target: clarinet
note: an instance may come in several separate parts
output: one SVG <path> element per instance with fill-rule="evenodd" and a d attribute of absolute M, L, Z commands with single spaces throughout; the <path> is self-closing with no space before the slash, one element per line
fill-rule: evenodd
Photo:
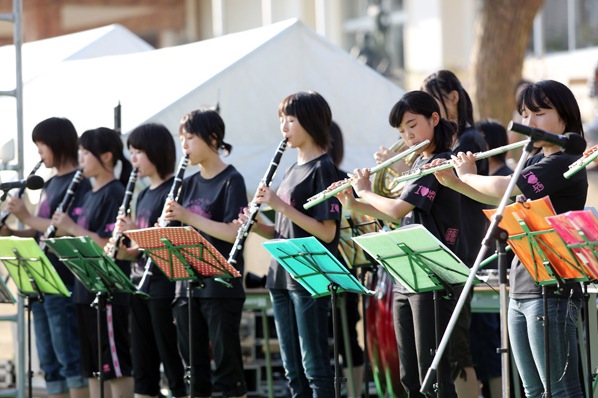
<path fill-rule="evenodd" d="M 66 193 L 58 207 L 57 207 L 56 211 L 67 212 L 74 199 L 75 194 L 83 177 L 83 169 L 78 169 L 72 179 L 67 189 Z M 44 241 L 45 239 L 49 239 L 55 236 L 58 228 L 51 223 L 46 230 L 43 236 L 43 240 L 41 241 L 40 246 L 44 252 L 46 249 L 46 245 Z"/>
<path fill-rule="evenodd" d="M 6 221 L 10 215 L 10 212 L 6 211 L 7 210 L 3 210 L 0 214 L 0 228 L 4 227 L 6 223 Z M 41 166 L 44 163 L 41 159 L 33 168 L 29 175 L 29 176 L 33 176 Z M 18 192 L 16 196 L 17 198 L 21 198 L 25 191 L 26 187 L 21 187 Z"/>
<path fill-rule="evenodd" d="M 252 201 L 249 206 L 249 214 L 246 221 L 240 226 L 234 243 L 230 253 L 229 254 L 228 263 L 234 266 L 236 263 L 236 258 L 243 248 L 246 239 L 259 211 L 260 205 L 256 204 Z M 274 156 L 264 176 L 261 181 L 259 186 L 269 187 L 278 167 L 281 158 L 286 148 L 287 140 L 283 139 L 280 143 Z"/>
<path fill-rule="evenodd" d="M 126 190 L 122 203 L 118 210 L 117 221 L 121 217 L 130 215 L 130 207 L 134 191 L 138 176 L 138 169 L 134 168 L 130 174 L 129 179 L 127 183 Z M 122 231 L 113 231 L 112 237 L 113 239 L 113 245 L 108 255 L 114 260 L 123 235 Z"/>
<path fill-rule="evenodd" d="M 165 220 L 166 205 L 170 200 L 178 201 L 184 174 L 189 162 L 188 155 L 185 155 L 180 161 L 174 180 L 165 202 L 160 216 L 158 220 L 158 227 L 168 227 L 169 222 Z M 145 266 L 144 274 L 137 288 L 138 291 L 149 294 L 149 288 L 151 277 L 153 273 L 153 264 L 151 258 L 148 256 Z"/>

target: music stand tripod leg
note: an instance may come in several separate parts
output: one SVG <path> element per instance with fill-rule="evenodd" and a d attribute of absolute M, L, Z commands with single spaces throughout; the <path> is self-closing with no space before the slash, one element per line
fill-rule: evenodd
<path fill-rule="evenodd" d="M 334 359 L 334 374 L 335 372 L 334 380 L 335 394 L 336 398 L 340 398 L 341 386 L 343 379 L 340 373 L 340 369 L 338 356 L 339 350 L 339 345 L 337 337 L 338 335 L 338 322 L 336 310 L 338 301 L 338 295 L 337 291 L 339 286 L 335 283 L 331 283 L 328 287 L 328 289 L 331 293 L 332 316 L 333 330 Z"/>
<path fill-rule="evenodd" d="M 370 368 L 369 355 L 367 345 L 368 338 L 367 331 L 367 317 L 366 298 L 362 296 L 361 301 L 361 307 L 363 322 L 363 330 L 364 352 L 364 365 L 363 386 L 364 384 L 363 392 L 365 398 L 369 398 L 369 376 Z M 362 266 L 360 274 L 360 279 L 361 283 L 365 286 L 366 271 L 373 271 L 373 266 Z"/>
<path fill-rule="evenodd" d="M 102 340 L 102 313 L 105 313 L 106 309 L 106 305 L 107 299 L 104 292 L 96 292 L 96 300 L 91 304 L 96 307 L 96 321 L 97 341 L 98 371 L 96 377 L 98 378 L 100 390 L 100 397 L 103 398 L 105 393 L 104 387 L 104 377 L 102 369 Z"/>

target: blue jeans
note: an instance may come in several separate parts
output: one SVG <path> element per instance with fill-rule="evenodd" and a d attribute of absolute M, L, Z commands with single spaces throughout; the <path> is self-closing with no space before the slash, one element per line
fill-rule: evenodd
<path fill-rule="evenodd" d="M 281 351 L 281 355 L 285 372 L 293 397 L 304 398 L 326 398 L 335 396 L 333 374 L 329 352 L 328 335 L 328 315 L 330 304 L 330 297 L 325 297 L 313 299 L 306 290 L 293 291 L 280 289 L 271 289 L 270 293 L 272 301 L 275 323 Z"/>
<path fill-rule="evenodd" d="M 514 358 L 522 380 L 526 397 L 542 397 L 546 387 L 544 333 L 544 322 L 539 318 L 544 316 L 543 299 L 510 299 L 508 314 L 508 326 L 510 341 Z M 578 343 L 576 331 L 576 325 L 580 310 L 581 302 L 577 300 L 571 300 L 555 298 L 549 298 L 548 303 L 550 370 L 550 384 L 552 396 L 562 398 L 583 397 L 582 389 L 579 377 L 578 358 Z"/>
<path fill-rule="evenodd" d="M 80 364 L 79 339 L 77 328 L 77 321 L 72 298 L 56 295 L 45 295 L 43 303 L 35 302 L 32 305 L 33 322 L 40 367 L 44 374 L 48 394 L 60 394 L 68 392 L 72 388 L 79 388 L 86 387 L 88 383 L 86 378 L 81 375 Z"/>

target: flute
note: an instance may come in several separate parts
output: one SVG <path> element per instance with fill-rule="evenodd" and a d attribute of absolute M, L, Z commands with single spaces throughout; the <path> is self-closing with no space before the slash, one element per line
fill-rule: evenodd
<path fill-rule="evenodd" d="M 122 203 L 118 210 L 117 221 L 122 217 L 130 215 L 130 206 L 134 191 L 136 182 L 138 177 L 138 169 L 134 168 L 131 172 L 127 183 L 126 190 Z M 121 240 L 123 236 L 123 232 L 114 230 L 112 236 L 113 244 L 108 254 L 110 258 L 115 259 L 118 249 Z"/>
<path fill-rule="evenodd" d="M 394 181 L 398 183 L 418 178 L 418 177 L 427 175 L 439 171 L 456 167 L 455 166 L 450 159 L 444 159 L 436 165 L 432 166 L 426 163 L 424 166 L 404 172 Z M 482 159 L 506 152 L 510 150 L 520 148 L 527 144 L 530 140 L 524 140 L 489 150 L 473 154 L 476 161 Z"/>
<path fill-rule="evenodd" d="M 180 161 L 178 167 L 173 183 L 165 201 L 162 211 L 157 223 L 159 227 L 167 227 L 169 223 L 165 220 L 166 206 L 170 200 L 178 201 L 181 188 L 185 171 L 188 165 L 189 161 L 188 155 L 185 155 Z M 137 287 L 137 290 L 144 293 L 149 294 L 149 289 L 152 273 L 153 275 L 153 264 L 151 258 L 148 256 L 145 266 L 145 270 L 141 280 Z"/>
<path fill-rule="evenodd" d="M 335 188 L 331 189 L 327 189 L 309 198 L 303 206 L 304 209 L 308 209 L 332 197 L 343 190 L 351 186 L 351 177 L 346 179 L 342 180 L 342 184 Z M 379 164 L 369 169 L 370 174 L 374 174 L 386 168 L 421 148 L 429 144 L 430 140 L 426 140 L 407 149 Z"/>
<path fill-rule="evenodd" d="M 67 212 L 74 198 L 77 189 L 79 185 L 83 178 L 83 169 L 78 169 L 72 179 L 63 198 L 63 199 L 55 211 Z M 46 230 L 41 241 L 40 246 L 44 252 L 46 248 L 46 245 L 43 239 L 48 239 L 53 237 L 56 235 L 57 229 L 55 225 L 51 223 Z"/>
<path fill-rule="evenodd" d="M 2 228 L 6 223 L 6 221 L 10 215 L 10 214 L 11 213 L 6 210 L 2 210 L 0 214 L 0 228 Z M 33 176 L 41 166 L 43 162 L 41 159 L 33 168 L 29 174 L 29 176 Z M 26 187 L 21 187 L 17 193 L 16 197 L 21 198 L 25 191 Z"/>
<path fill-rule="evenodd" d="M 228 263 L 232 265 L 236 264 L 236 257 L 241 250 L 259 211 L 260 205 L 256 204 L 252 201 L 249 206 L 249 214 L 246 221 L 239 228 L 235 241 L 229 254 Z M 274 156 L 265 174 L 260 183 L 259 187 L 264 186 L 269 187 L 278 167 L 281 158 L 286 148 L 287 143 L 287 139 L 283 139 L 280 143 Z"/>
<path fill-rule="evenodd" d="M 562 175 L 568 179 L 579 171 L 586 167 L 598 157 L 598 145 L 595 145 L 590 148 L 584 152 L 583 156 L 575 162 L 569 165 L 569 170 Z"/>

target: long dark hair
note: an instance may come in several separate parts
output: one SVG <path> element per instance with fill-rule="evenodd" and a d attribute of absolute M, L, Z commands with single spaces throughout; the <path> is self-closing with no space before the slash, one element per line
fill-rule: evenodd
<path fill-rule="evenodd" d="M 389 115 L 389 123 L 394 128 L 398 128 L 402 121 L 404 114 L 408 112 L 422 115 L 428 119 L 432 117 L 433 113 L 437 113 L 440 117 L 440 111 L 439 106 L 435 99 L 429 94 L 423 91 L 412 91 L 405 94 L 393 107 Z M 434 153 L 438 153 L 450 151 L 457 126 L 455 123 L 444 118 L 440 118 L 438 123 L 435 127 L 433 140 L 434 148 Z"/>
<path fill-rule="evenodd" d="M 330 144 L 330 136 L 329 131 L 332 120 L 332 114 L 329 105 L 322 95 L 314 91 L 301 91 L 288 96 L 279 104 L 278 113 L 279 117 L 288 116 L 295 116 L 301 125 L 312 138 L 317 146 L 327 151 Z"/>
<path fill-rule="evenodd" d="M 42 143 L 48 146 L 52 152 L 54 159 L 55 166 L 62 166 L 68 164 L 75 166 L 78 164 L 78 135 L 74 126 L 69 119 L 57 117 L 52 117 L 42 121 L 35 126 L 32 131 L 32 139 L 34 143 Z"/>
<path fill-rule="evenodd" d="M 583 126 L 579 107 L 575 97 L 569 88 L 565 85 L 559 82 L 552 80 L 544 80 L 530 84 L 522 90 L 517 98 L 517 109 L 520 115 L 525 107 L 536 113 L 540 108 L 549 109 L 555 109 L 561 119 L 565 124 L 565 132 L 570 132 L 577 133 L 584 137 Z"/>
<path fill-rule="evenodd" d="M 179 126 L 179 134 L 193 134 L 203 139 L 214 151 L 222 150 L 228 155 L 232 150 L 232 146 L 224 141 L 225 131 L 225 124 L 222 118 L 216 110 L 211 108 L 200 108 L 187 113 L 182 119 Z"/>
<path fill-rule="evenodd" d="M 99 128 L 88 130 L 83 133 L 79 140 L 79 147 L 92 153 L 95 158 L 105 167 L 101 159 L 101 155 L 108 152 L 112 154 L 113 166 L 116 166 L 117 162 L 121 161 L 122 166 L 119 179 L 125 186 L 132 170 L 132 166 L 128 159 L 126 159 L 123 153 L 123 143 L 120 134 L 112 129 L 104 127 Z"/>
<path fill-rule="evenodd" d="M 145 152 L 150 162 L 154 164 L 159 175 L 163 179 L 174 172 L 176 157 L 176 152 L 175 143 L 171 133 L 164 125 L 157 123 L 146 123 L 135 128 L 129 135 L 127 141 L 127 147 L 137 149 Z"/>
<path fill-rule="evenodd" d="M 473 107 L 472 102 L 467 92 L 463 87 L 460 81 L 454 73 L 448 70 L 441 70 L 428 76 L 423 82 L 422 89 L 430 94 L 441 103 L 447 115 L 448 113 L 444 97 L 448 96 L 451 91 L 455 90 L 459 96 L 459 100 L 457 106 L 458 130 L 457 131 L 459 136 L 469 125 L 474 126 Z"/>

